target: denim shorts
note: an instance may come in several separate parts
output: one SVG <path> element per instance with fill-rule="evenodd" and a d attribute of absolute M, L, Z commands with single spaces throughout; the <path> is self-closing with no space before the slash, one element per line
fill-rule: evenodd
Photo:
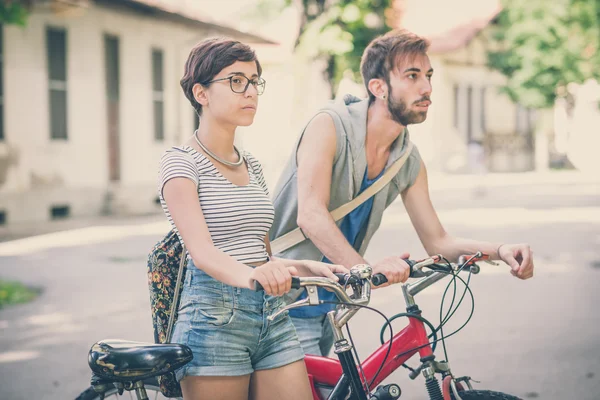
<path fill-rule="evenodd" d="M 293 317 L 292 320 L 303 349 L 306 354 L 322 356 L 328 356 L 334 344 L 334 339 L 333 330 L 329 321 L 326 315 L 311 317 Z"/>
<path fill-rule="evenodd" d="M 179 309 L 178 318 L 174 328 L 172 342 L 184 344 L 190 347 L 193 353 L 193 360 L 176 372 L 177 379 L 181 380 L 186 376 L 241 376 L 250 374 L 255 371 L 280 367 L 303 359 L 304 355 L 294 327 L 286 311 L 273 321 L 268 321 L 267 317 L 281 308 L 284 304 L 282 298 L 267 295 L 263 292 L 256 292 L 249 289 L 233 287 L 214 279 L 198 268 L 189 260 Z"/>

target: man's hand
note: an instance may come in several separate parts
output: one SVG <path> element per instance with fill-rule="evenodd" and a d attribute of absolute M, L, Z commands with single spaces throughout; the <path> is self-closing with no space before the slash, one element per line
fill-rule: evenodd
<path fill-rule="evenodd" d="M 342 265 L 330 264 L 316 261 L 308 260 L 302 260 L 295 264 L 299 276 L 316 277 L 325 277 L 333 280 L 338 282 L 338 279 L 335 273 L 347 274 L 350 271 Z"/>
<path fill-rule="evenodd" d="M 373 274 L 380 273 L 384 274 L 386 277 L 388 282 L 379 286 L 373 287 L 373 289 L 376 289 L 388 286 L 397 283 L 404 282 L 410 277 L 410 266 L 402 259 L 407 259 L 410 257 L 409 253 L 405 253 L 399 256 L 393 256 L 385 258 L 372 266 L 373 270 Z"/>
<path fill-rule="evenodd" d="M 534 272 L 533 253 L 528 244 L 504 244 L 498 247 L 498 255 L 502 261 L 508 264 L 511 268 L 511 272 L 514 276 L 524 280 L 532 277 Z"/>

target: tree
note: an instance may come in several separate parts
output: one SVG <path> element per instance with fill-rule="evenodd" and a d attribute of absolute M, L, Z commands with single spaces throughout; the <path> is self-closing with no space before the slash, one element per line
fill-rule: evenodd
<path fill-rule="evenodd" d="M 567 84 L 572 82 L 581 83 L 587 79 L 600 77 L 600 56 L 599 52 L 600 34 L 600 0 L 529 0 L 527 2 L 518 0 L 503 0 L 504 9 L 499 16 L 494 35 L 495 50 L 488 53 L 488 62 L 490 67 L 499 71 L 508 78 L 506 85 L 503 89 L 514 101 L 531 108 L 544 108 L 552 106 L 558 93 L 563 92 Z"/>
<path fill-rule="evenodd" d="M 332 95 L 343 76 L 346 72 L 358 83 L 361 79 L 359 69 L 361 56 L 368 43 L 376 37 L 389 31 L 394 17 L 393 10 L 391 6 L 394 0 L 262 0 L 258 7 L 259 12 L 265 16 L 272 15 L 283 7 L 295 6 L 300 14 L 299 30 L 296 42 L 296 50 L 309 59 L 322 59 L 326 61 L 325 76 L 326 80 L 330 83 Z"/>
<path fill-rule="evenodd" d="M 3 0 L 0 4 L 0 24 L 15 24 L 23 26 L 25 25 L 28 13 L 28 9 L 30 6 L 30 1 L 7 0 Z"/>

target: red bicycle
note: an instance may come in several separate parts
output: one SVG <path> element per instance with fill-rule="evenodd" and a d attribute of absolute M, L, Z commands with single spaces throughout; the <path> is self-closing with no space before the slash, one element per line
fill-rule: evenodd
<path fill-rule="evenodd" d="M 411 369 L 409 376 L 414 380 L 422 373 L 430 400 L 520 400 L 514 396 L 494 391 L 473 389 L 470 376 L 454 377 L 447 361 L 436 361 L 434 353 L 437 343 L 452 335 L 443 336 L 443 326 L 462 302 L 466 293 L 470 293 L 469 285 L 471 274 L 477 274 L 480 269 L 476 262 L 486 260 L 488 256 L 479 253 L 471 256 L 462 256 L 457 264 L 449 263 L 439 255 L 416 262 L 407 260 L 411 268 L 411 277 L 423 279 L 402 285 L 403 296 L 407 306 L 406 311 L 386 320 L 381 333 L 382 345 L 361 363 L 357 364 L 349 329 L 347 338 L 343 331 L 349 320 L 363 307 L 379 312 L 368 307 L 372 287 L 386 282 L 385 275 L 373 274 L 369 265 L 359 265 L 352 268 L 350 274 L 338 275 L 340 282 L 320 277 L 299 278 L 293 277 L 292 288 L 306 288 L 308 296 L 304 299 L 286 306 L 269 318 L 273 318 L 291 308 L 322 304 L 316 287 L 323 287 L 334 292 L 338 299 L 336 309 L 328 313 L 328 318 L 333 328 L 335 339 L 334 350 L 338 359 L 308 355 L 305 359 L 314 400 L 391 400 L 400 398 L 402 392 L 397 384 L 379 384 L 401 366 Z M 126 390 L 135 392 L 139 400 L 148 400 L 147 392 L 155 393 L 153 398 L 162 398 L 155 377 L 179 368 L 191 359 L 191 352 L 186 346 L 174 344 L 154 344 L 117 341 L 101 341 L 90 350 L 90 366 L 94 373 L 91 386 L 79 396 L 77 400 L 94 400 L 123 394 Z M 437 328 L 421 315 L 421 311 L 415 301 L 415 296 L 433 284 L 448 276 L 463 282 L 465 289 L 455 308 L 451 312 L 456 298 L 455 290 L 450 309 Z M 407 317 L 410 323 L 402 330 L 394 335 L 391 326 L 391 321 L 399 317 Z M 420 367 L 413 369 L 404 364 L 419 353 Z M 390 329 L 391 339 L 383 343 L 384 329 Z M 105 365 L 96 361 L 110 359 L 112 368 L 108 371 Z M 458 276 L 462 271 L 469 274 L 466 282 Z"/>
<path fill-rule="evenodd" d="M 485 390 L 474 390 L 471 384 L 471 378 L 466 376 L 457 378 L 452 373 L 447 361 L 436 361 L 434 351 L 436 343 L 445 338 L 437 338 L 437 332 L 442 331 L 443 324 L 451 317 L 453 312 L 447 315 L 437 328 L 424 318 L 414 298 L 417 294 L 447 276 L 452 276 L 456 279 L 459 272 L 477 274 L 480 269 L 476 262 L 488 259 L 486 255 L 479 253 L 472 256 L 462 256 L 458 265 L 443 261 L 442 256 L 434 256 L 418 262 L 408 261 L 411 266 L 411 277 L 423 277 L 418 282 L 401 285 L 408 312 L 398 314 L 394 317 L 407 317 L 410 323 L 358 365 L 352 351 L 354 347 L 351 341 L 346 338 L 342 329 L 360 308 L 365 308 L 370 301 L 371 285 L 377 286 L 386 282 L 385 276 L 380 274 L 373 275 L 370 267 L 366 265 L 352 267 L 350 276 L 341 276 L 340 283 L 324 278 L 297 278 L 295 286 L 307 288 L 308 297 L 277 312 L 300 306 L 321 304 L 316 287 L 323 287 L 335 292 L 339 300 L 337 309 L 327 314 L 333 328 L 335 339 L 334 350 L 339 360 L 323 357 L 308 355 L 305 359 L 315 400 L 370 399 L 385 400 L 398 399 L 401 395 L 400 387 L 394 383 L 377 387 L 384 379 L 418 353 L 420 358 L 420 367 L 411 370 L 409 376 L 414 380 L 421 372 L 425 379 L 425 386 L 431 400 L 518 400 L 516 396 Z M 461 279 L 465 284 L 465 293 L 470 291 L 468 283 Z M 388 318 L 383 328 L 392 327 Z M 351 297 L 347 292 L 348 287 L 353 288 Z M 431 334 L 427 334 L 426 325 L 430 328 Z M 441 387 L 437 376 L 441 375 Z M 463 301 L 464 293 L 457 306 Z M 426 266 L 428 271 L 422 272 Z"/>

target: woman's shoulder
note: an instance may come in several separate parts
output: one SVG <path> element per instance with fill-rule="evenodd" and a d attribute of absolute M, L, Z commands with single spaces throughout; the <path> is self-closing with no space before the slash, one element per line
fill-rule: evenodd
<path fill-rule="evenodd" d="M 262 171 L 262 166 L 259 160 L 250 153 L 249 151 L 243 150 L 242 155 L 254 170 L 258 171 Z"/>
<path fill-rule="evenodd" d="M 188 145 L 182 145 L 180 146 L 173 146 L 165 150 L 161 156 L 161 160 L 171 160 L 175 161 L 179 160 L 183 160 L 186 162 L 194 162 L 199 169 L 210 167 L 211 165 L 210 161 L 202 154 L 197 151 L 192 147 Z"/>

